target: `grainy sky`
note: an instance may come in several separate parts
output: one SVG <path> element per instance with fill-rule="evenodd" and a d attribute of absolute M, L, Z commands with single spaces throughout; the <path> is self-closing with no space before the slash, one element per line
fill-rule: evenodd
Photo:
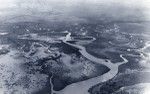
<path fill-rule="evenodd" d="M 139 19 L 144 20 L 149 20 L 150 18 L 150 0 L 0 0 L 0 17 L 4 16 L 13 15 L 17 15 L 34 14 L 44 12 L 51 12 L 58 13 L 59 16 L 61 14 L 77 17 L 93 18 L 92 17 L 103 19 L 112 19 L 117 20 L 124 19 L 135 20 Z"/>

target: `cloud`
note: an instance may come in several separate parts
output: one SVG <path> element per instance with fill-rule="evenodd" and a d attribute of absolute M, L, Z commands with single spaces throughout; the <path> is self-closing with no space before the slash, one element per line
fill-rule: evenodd
<path fill-rule="evenodd" d="M 0 15 L 10 15 L 8 14 L 21 15 L 25 14 L 34 15 L 40 13 L 47 13 L 47 17 L 49 16 L 53 16 L 57 14 L 57 17 L 62 16 L 66 16 L 64 17 L 70 16 L 78 18 L 90 19 L 95 20 L 150 20 L 150 1 L 146 0 L 0 0 L 0 5 L 1 3 L 0 10 Z M 39 15 L 42 16 L 42 14 Z M 51 13 L 52 13 L 54 14 L 50 14 Z"/>

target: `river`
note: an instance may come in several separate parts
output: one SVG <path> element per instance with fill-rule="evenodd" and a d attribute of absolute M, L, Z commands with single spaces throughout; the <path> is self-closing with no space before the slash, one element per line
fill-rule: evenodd
<path fill-rule="evenodd" d="M 72 47 L 79 49 L 79 52 L 86 58 L 91 61 L 95 63 L 100 64 L 107 66 L 107 67 L 111 70 L 106 73 L 102 75 L 86 80 L 74 83 L 67 86 L 63 89 L 59 91 L 55 91 L 56 92 L 54 93 L 54 90 L 52 93 L 56 94 L 89 94 L 88 90 L 93 86 L 99 84 L 97 83 L 101 83 L 109 80 L 116 76 L 116 75 L 118 72 L 118 67 L 123 64 L 127 63 L 129 61 L 124 57 L 122 56 L 124 55 L 120 55 L 120 59 L 121 57 L 123 61 L 121 62 L 115 63 L 115 64 L 110 61 L 111 60 L 106 60 L 99 58 L 96 57 L 90 54 L 86 51 L 86 48 L 80 45 L 74 44 L 67 42 L 71 40 L 71 33 L 68 33 L 64 39 L 63 38 L 63 43 L 64 43 Z"/>

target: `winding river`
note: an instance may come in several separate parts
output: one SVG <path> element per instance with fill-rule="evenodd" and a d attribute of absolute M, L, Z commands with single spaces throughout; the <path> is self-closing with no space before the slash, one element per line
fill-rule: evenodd
<path fill-rule="evenodd" d="M 71 33 L 68 33 L 65 38 L 65 39 L 62 40 L 63 42 L 64 43 L 75 48 L 79 49 L 79 52 L 86 58 L 91 61 L 95 63 L 100 64 L 107 66 L 107 67 L 111 70 L 106 73 L 102 75 L 86 80 L 71 84 L 65 87 L 63 90 L 52 92 L 52 94 L 89 94 L 88 90 L 93 86 L 99 84 L 97 83 L 101 83 L 109 80 L 113 78 L 118 72 L 118 68 L 119 66 L 128 62 L 128 60 L 121 55 L 120 54 L 120 59 L 121 57 L 123 61 L 121 62 L 115 63 L 115 64 L 110 61 L 111 60 L 106 60 L 95 57 L 87 52 L 85 47 L 84 47 L 80 45 L 74 44 L 67 42 L 71 40 Z"/>

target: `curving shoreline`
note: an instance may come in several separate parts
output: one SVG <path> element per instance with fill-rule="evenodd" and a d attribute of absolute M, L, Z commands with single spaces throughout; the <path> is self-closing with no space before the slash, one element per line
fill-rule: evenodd
<path fill-rule="evenodd" d="M 120 54 L 120 58 L 124 59 L 123 60 L 122 62 L 119 62 L 115 64 L 113 63 L 109 60 L 106 61 L 106 60 L 98 58 L 93 56 L 87 52 L 85 47 L 79 45 L 73 44 L 72 44 L 66 41 L 72 40 L 71 39 L 71 33 L 69 33 L 65 36 L 67 37 L 61 41 L 66 44 L 75 48 L 79 49 L 79 52 L 86 58 L 95 63 L 104 65 L 110 69 L 111 70 L 106 73 L 100 76 L 99 76 L 86 80 L 71 84 L 67 86 L 62 90 L 58 91 L 55 91 L 56 94 L 89 94 L 88 90 L 93 86 L 99 83 L 107 81 L 113 78 L 118 72 L 118 67 L 123 64 L 128 62 L 128 60 L 121 55 Z"/>

